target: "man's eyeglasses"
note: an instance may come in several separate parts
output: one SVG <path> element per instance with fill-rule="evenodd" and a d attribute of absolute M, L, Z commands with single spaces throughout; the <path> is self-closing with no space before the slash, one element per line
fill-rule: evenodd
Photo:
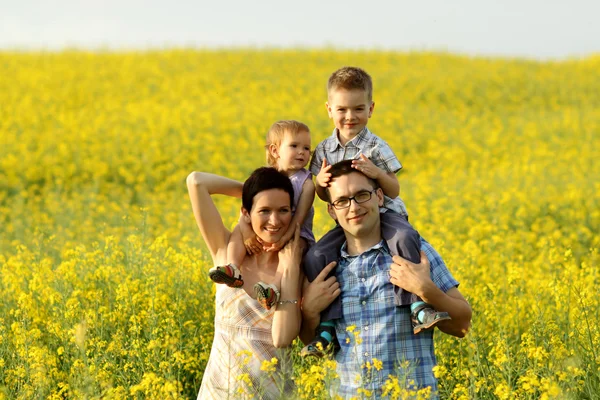
<path fill-rule="evenodd" d="M 370 200 L 373 192 L 374 192 L 378 189 L 376 188 L 370 191 L 362 191 L 358 192 L 355 196 L 347 198 L 342 198 L 338 199 L 330 204 L 336 209 L 340 210 L 342 209 L 349 208 L 353 199 L 357 204 L 365 203 Z"/>

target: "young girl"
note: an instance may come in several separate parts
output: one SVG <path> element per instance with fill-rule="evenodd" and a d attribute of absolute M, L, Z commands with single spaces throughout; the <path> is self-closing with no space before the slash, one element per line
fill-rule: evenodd
<path fill-rule="evenodd" d="M 243 283 L 242 274 L 238 266 L 242 265 L 246 252 L 253 255 L 265 251 L 279 251 L 293 237 L 296 225 L 301 224 L 301 246 L 304 251 L 315 242 L 312 227 L 314 212 L 312 206 L 315 194 L 315 189 L 310 172 L 304 169 L 310 160 L 310 132 L 308 127 L 300 122 L 291 120 L 277 121 L 272 125 L 268 133 L 265 147 L 267 163 L 287 176 L 292 183 L 294 190 L 294 197 L 293 201 L 294 213 L 293 219 L 282 238 L 277 243 L 266 243 L 260 240 L 252 230 L 248 221 L 242 215 L 238 224 L 233 231 L 227 249 L 227 264 L 209 269 L 209 277 L 216 283 L 225 284 L 230 287 L 241 287 Z M 253 287 L 257 299 L 263 307 L 269 310 L 279 302 L 279 290 L 277 285 L 258 282 Z M 282 228 L 276 227 L 264 228 L 275 231 Z"/>

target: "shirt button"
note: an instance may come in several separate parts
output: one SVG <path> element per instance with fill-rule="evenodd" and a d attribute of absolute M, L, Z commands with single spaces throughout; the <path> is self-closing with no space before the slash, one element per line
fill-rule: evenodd
<path fill-rule="evenodd" d="M 370 327 L 366 326 L 365 325 L 364 330 L 368 331 L 370 329 L 368 328 Z"/>
<path fill-rule="evenodd" d="M 362 282 L 365 282 L 367 280 L 364 278 L 362 278 Z"/>
<path fill-rule="evenodd" d="M 368 357 L 369 353 L 367 352 L 365 352 L 364 355 L 366 357 Z"/>
<path fill-rule="evenodd" d="M 366 305 L 366 301 L 362 301 L 362 305 Z"/>

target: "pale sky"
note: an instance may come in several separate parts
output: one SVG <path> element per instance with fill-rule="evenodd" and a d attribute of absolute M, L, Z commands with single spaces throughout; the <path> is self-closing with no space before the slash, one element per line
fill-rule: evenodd
<path fill-rule="evenodd" d="M 440 50 L 476 55 L 496 55 L 547 58 L 579 57 L 600 52 L 600 0 L 435 0 L 431 1 L 379 0 L 314 0 L 292 1 L 260 0 L 170 0 L 58 0 L 52 1 L 30 0 L 0 0 L 0 49 L 43 49 L 58 50 L 64 48 L 109 49 L 141 49 L 173 47 L 331 47 L 353 49 Z"/>

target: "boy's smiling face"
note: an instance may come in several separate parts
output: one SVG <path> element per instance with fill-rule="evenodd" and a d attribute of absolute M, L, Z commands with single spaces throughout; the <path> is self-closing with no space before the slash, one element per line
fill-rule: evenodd
<path fill-rule="evenodd" d="M 328 100 L 326 105 L 329 116 L 333 121 L 335 126 L 339 132 L 339 138 L 343 145 L 354 138 L 367 124 L 368 120 L 371 116 L 374 108 L 374 103 L 369 99 L 366 90 L 354 89 L 349 90 L 341 88 L 334 88 L 329 91 Z"/>

